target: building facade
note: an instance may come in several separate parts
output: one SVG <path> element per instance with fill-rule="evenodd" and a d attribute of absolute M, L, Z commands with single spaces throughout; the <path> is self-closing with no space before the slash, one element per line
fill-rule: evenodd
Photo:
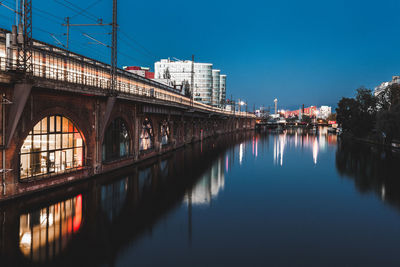
<path fill-rule="evenodd" d="M 378 86 L 374 88 L 374 95 L 377 96 L 381 93 L 385 91 L 390 85 L 395 84 L 400 84 L 400 76 L 392 76 L 392 81 L 387 82 L 383 82 Z"/>
<path fill-rule="evenodd" d="M 329 106 L 322 106 L 319 108 L 318 117 L 318 118 L 327 119 L 331 114 L 331 107 Z"/>
<path fill-rule="evenodd" d="M 221 98 L 220 84 L 221 80 L 217 81 L 217 77 L 221 78 L 220 71 L 218 70 L 213 71 L 211 63 L 204 63 L 194 62 L 187 60 L 184 61 L 180 60 L 162 59 L 159 61 L 155 62 L 154 68 L 155 72 L 155 80 L 170 80 L 173 85 L 185 88 L 185 84 L 189 86 L 189 88 L 193 88 L 193 99 L 208 105 L 219 106 Z M 226 75 L 224 75 L 224 91 L 225 89 L 225 85 Z M 193 86 L 192 83 L 192 71 L 193 73 Z"/>
<path fill-rule="evenodd" d="M 219 102 L 221 107 L 224 107 L 226 103 L 226 80 L 227 76 L 225 74 L 221 74 L 220 77 L 220 85 Z"/>
<path fill-rule="evenodd" d="M 212 92 L 212 105 L 216 107 L 219 107 L 220 105 L 220 70 L 212 70 L 212 79 L 213 83 Z"/>

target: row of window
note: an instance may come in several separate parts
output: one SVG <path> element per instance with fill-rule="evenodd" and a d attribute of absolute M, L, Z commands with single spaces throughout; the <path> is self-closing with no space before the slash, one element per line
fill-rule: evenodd
<path fill-rule="evenodd" d="M 20 179 L 28 179 L 47 174 L 61 173 L 73 169 L 83 168 L 85 161 L 85 146 L 83 136 L 79 130 L 68 118 L 57 115 L 45 117 L 35 125 L 26 138 L 23 143 L 20 150 Z M 105 161 L 117 160 L 131 155 L 130 146 L 131 140 L 127 125 L 121 118 L 116 118 L 108 127 L 105 134 L 102 146 L 102 160 Z M 153 148 L 153 127 L 150 120 L 146 118 L 143 123 L 139 138 L 139 147 L 140 151 L 148 150 Z M 170 131 L 167 121 L 163 121 L 160 126 L 160 137 L 162 146 L 168 144 Z"/>

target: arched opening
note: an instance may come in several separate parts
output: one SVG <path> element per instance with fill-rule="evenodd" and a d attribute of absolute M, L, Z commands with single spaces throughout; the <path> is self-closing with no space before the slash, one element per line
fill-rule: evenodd
<path fill-rule="evenodd" d="M 168 122 L 165 120 L 161 123 L 160 128 L 161 144 L 163 145 L 167 145 L 169 142 L 170 130 Z"/>
<path fill-rule="evenodd" d="M 26 179 L 52 173 L 61 173 L 67 170 L 82 167 L 84 163 L 84 143 L 81 132 L 68 118 L 58 115 L 52 115 L 44 118 L 34 126 L 24 141 L 20 151 L 20 179 Z"/>
<path fill-rule="evenodd" d="M 126 123 L 120 118 L 118 118 L 111 122 L 111 123 L 108 127 L 105 133 L 103 142 L 102 147 L 102 157 L 103 161 L 107 161 L 112 160 L 123 158 L 129 156 L 130 148 L 129 150 L 130 139 L 128 129 Z"/>
<path fill-rule="evenodd" d="M 149 150 L 149 149 L 153 148 L 153 138 L 154 134 L 153 133 L 153 129 L 151 121 L 147 118 L 146 117 L 142 124 L 142 127 L 139 138 L 139 149 L 140 151 Z"/>

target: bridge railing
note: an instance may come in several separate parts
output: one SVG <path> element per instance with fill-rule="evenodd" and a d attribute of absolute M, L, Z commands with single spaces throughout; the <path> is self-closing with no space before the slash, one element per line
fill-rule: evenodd
<path fill-rule="evenodd" d="M 67 51 L 63 49 L 40 42 L 35 41 L 32 57 L 32 68 L 34 77 L 40 78 L 48 80 L 57 81 L 79 85 L 84 85 L 80 88 L 84 91 L 86 87 L 104 91 L 110 89 L 110 66 L 101 62 Z M 228 111 L 223 109 L 204 104 L 193 100 L 181 94 L 175 89 L 165 85 L 118 68 L 117 75 L 116 90 L 121 94 L 136 96 L 143 96 L 158 99 L 183 105 L 215 113 L 253 118 L 254 114 L 243 112 Z M 15 70 L 17 67 L 17 52 L 15 48 L 6 52 L 5 42 L 5 38 L 0 36 L 0 71 L 6 71 Z"/>

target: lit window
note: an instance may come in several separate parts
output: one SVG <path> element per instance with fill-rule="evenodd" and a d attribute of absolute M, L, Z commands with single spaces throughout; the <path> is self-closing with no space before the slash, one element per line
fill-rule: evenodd
<path fill-rule="evenodd" d="M 140 135 L 139 146 L 139 150 L 147 150 L 153 148 L 153 132 L 152 125 L 151 121 L 147 118 L 146 117 L 142 125 L 142 129 Z"/>
<path fill-rule="evenodd" d="M 23 179 L 31 178 L 50 173 L 60 173 L 67 170 L 83 166 L 84 144 L 81 133 L 68 118 L 60 116 L 49 116 L 44 118 L 33 127 L 23 144 L 20 151 L 20 178 Z"/>
<path fill-rule="evenodd" d="M 164 145 L 168 144 L 169 136 L 170 132 L 168 122 L 164 120 L 161 125 L 160 129 L 161 137 L 161 144 Z"/>

